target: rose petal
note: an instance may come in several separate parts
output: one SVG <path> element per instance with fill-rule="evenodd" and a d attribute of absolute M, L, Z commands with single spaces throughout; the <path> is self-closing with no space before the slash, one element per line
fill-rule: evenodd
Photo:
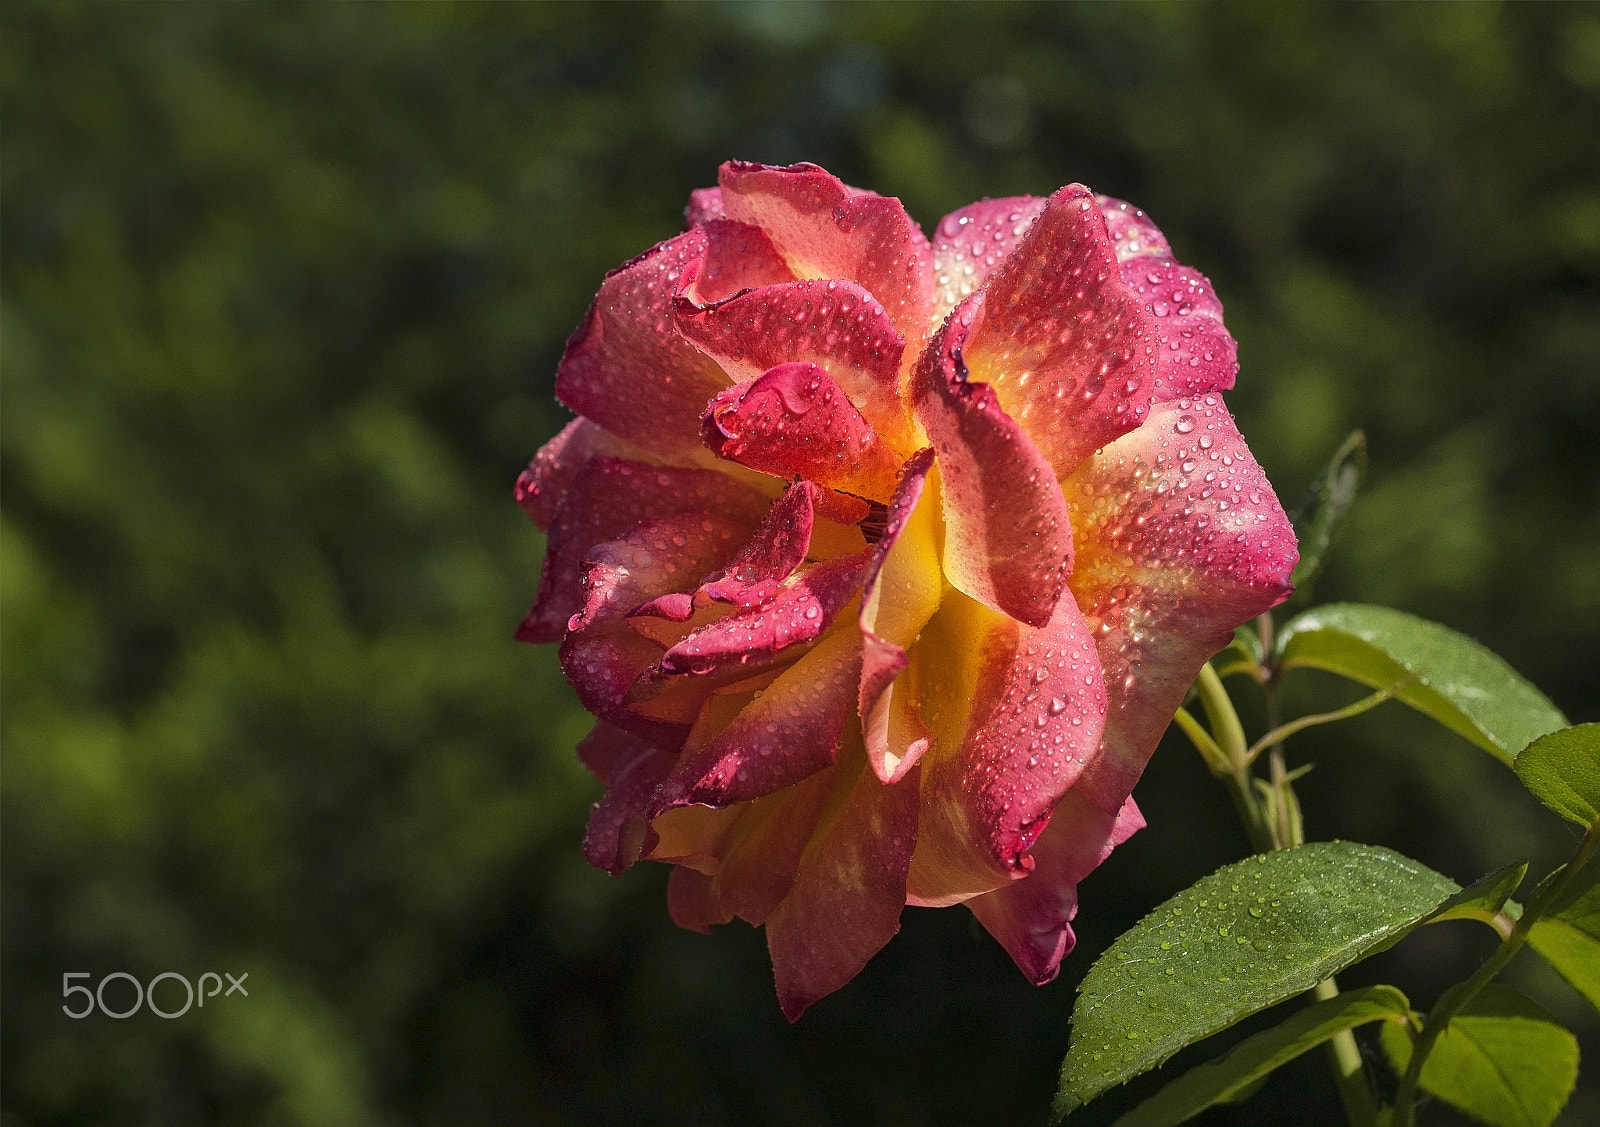
<path fill-rule="evenodd" d="M 858 751 L 852 763 L 842 766 L 823 818 L 802 856 L 790 891 L 766 920 L 767 938 L 781 1007 L 790 1021 L 796 1021 L 810 1005 L 850 981 L 897 931 L 906 893 L 906 871 L 918 834 L 917 776 L 914 772 L 899 786 L 883 787 Z"/>
<path fill-rule="evenodd" d="M 576 752 L 580 761 L 602 785 L 608 785 L 620 768 L 637 756 L 640 740 L 631 733 L 602 721 L 597 721 L 589 733 L 577 743 Z"/>
<path fill-rule="evenodd" d="M 905 650 L 874 635 L 863 637 L 862 670 L 858 706 L 867 756 L 874 773 L 886 786 L 900 782 L 932 746 L 932 736 L 922 719 L 920 711 L 920 668 L 914 668 Z"/>
<path fill-rule="evenodd" d="M 943 583 L 938 554 L 937 503 L 931 496 L 924 505 L 926 479 L 933 463 L 933 450 L 929 447 L 910 458 L 886 514 L 884 530 L 866 572 L 858 621 L 865 642 L 859 704 L 866 752 L 875 773 L 886 784 L 898 783 L 931 745 L 931 737 L 919 716 L 918 671 L 913 671 L 904 647 L 912 644 L 939 605 Z"/>
<path fill-rule="evenodd" d="M 1147 255 L 1159 258 L 1171 258 L 1171 250 L 1166 238 L 1144 211 L 1118 199 L 1103 195 L 1095 195 L 1095 201 L 1104 218 L 1115 255 L 1119 263 L 1125 263 L 1132 259 Z"/>
<path fill-rule="evenodd" d="M 708 935 L 712 925 L 727 923 L 733 918 L 732 912 L 722 907 L 713 876 L 685 866 L 674 866 L 670 874 L 667 887 L 668 914 L 678 927 Z"/>
<path fill-rule="evenodd" d="M 863 575 L 862 602 L 859 620 L 863 632 L 872 632 L 898 645 L 909 645 L 937 608 L 942 588 L 938 549 L 939 528 L 936 503 L 922 504 L 934 458 L 933 448 L 925 448 L 908 459 L 885 513 L 883 531 L 875 544 Z"/>
<path fill-rule="evenodd" d="M 757 227 L 724 219 L 713 219 L 703 225 L 707 246 L 703 265 L 674 301 L 674 306 L 686 300 L 692 308 L 698 303 L 716 303 L 747 289 L 791 282 L 794 276 L 764 233 Z"/>
<path fill-rule="evenodd" d="M 856 525 L 871 514 L 871 505 L 863 499 L 829 489 L 819 489 L 812 497 L 815 514 L 820 520 L 813 524 L 811 557 L 821 559 L 836 555 L 851 554 L 864 549 L 865 541 Z M 843 526 L 833 529 L 823 528 L 823 523 Z M 826 545 L 818 544 L 823 538 L 827 541 Z"/>
<path fill-rule="evenodd" d="M 946 215 L 939 223 L 932 244 L 935 293 L 933 320 L 935 327 L 963 300 L 982 286 L 992 272 L 1017 246 L 1047 202 L 1040 197 L 1020 196 L 978 202 Z"/>
<path fill-rule="evenodd" d="M 852 192 L 840 180 L 813 164 L 776 167 L 744 162 L 727 162 L 718 174 L 727 217 L 761 227 L 798 278 L 835 278 L 859 282 L 878 300 L 914 353 L 927 337 L 932 305 L 931 251 L 924 235 L 897 199 Z"/>
<path fill-rule="evenodd" d="M 1152 388 L 1153 399 L 1162 401 L 1232 388 L 1238 369 L 1236 343 L 1223 325 L 1222 306 L 1208 280 L 1200 273 L 1176 261 L 1164 236 L 1141 210 L 1117 199 L 1098 195 L 1097 203 L 1105 218 L 1124 281 L 1145 300 L 1156 319 L 1159 339 L 1157 376 Z"/>
<path fill-rule="evenodd" d="M 556 375 L 556 394 L 563 403 L 615 435 L 666 459 L 693 454 L 699 448 L 699 417 L 707 400 L 728 384 L 723 371 L 677 332 L 670 315 L 672 299 L 699 268 L 708 246 L 705 230 L 697 227 L 656 246 L 607 276 L 581 327 L 570 337 Z"/>
<path fill-rule="evenodd" d="M 721 807 L 771 794 L 831 766 L 846 723 L 854 708 L 860 673 L 860 640 L 851 629 L 834 632 L 780 675 L 758 698 L 747 704 L 704 748 L 685 757 L 658 791 L 652 806 L 652 816 L 689 803 Z"/>
<path fill-rule="evenodd" d="M 820 636 L 859 589 L 867 559 L 860 555 L 821 562 L 803 569 L 766 604 L 735 613 L 691 633 L 661 657 L 662 672 L 671 675 L 700 675 L 742 668 L 751 673 L 789 647 L 809 642 Z"/>
<path fill-rule="evenodd" d="M 584 557 L 595 544 L 612 539 L 646 518 L 697 509 L 713 511 L 755 529 L 770 503 L 755 490 L 718 471 L 652 466 L 637 462 L 598 455 L 590 458 L 566 488 L 551 526 L 538 599 L 517 633 L 520 641 L 551 642 L 561 638 L 570 618 L 583 606 Z"/>
<path fill-rule="evenodd" d="M 617 876 L 651 847 L 653 837 L 645 811 L 654 792 L 677 758 L 676 754 L 602 723 L 580 746 L 580 757 L 585 755 L 583 744 L 590 744 L 586 760 L 604 761 L 607 775 L 605 793 L 592 810 L 582 847 L 588 862 Z"/>
<path fill-rule="evenodd" d="M 743 805 L 722 809 L 713 809 L 703 806 L 682 806 L 652 817 L 650 824 L 655 839 L 651 847 L 642 854 L 645 858 L 708 873 L 715 873 L 719 866 L 718 854 L 731 827 L 744 813 Z"/>
<path fill-rule="evenodd" d="M 1145 425 L 1103 449 L 1063 483 L 1081 548 L 1070 586 L 1088 621 L 1105 670 L 1109 707 L 1104 749 L 1078 787 L 1108 811 L 1115 811 L 1132 788 L 1201 664 L 1230 640 L 1232 628 L 1282 601 L 1292 591 L 1288 579 L 1298 556 L 1293 532 L 1268 482 L 1216 394 L 1155 405 Z"/>
<path fill-rule="evenodd" d="M 720 187 L 710 187 L 692 190 L 685 211 L 686 227 L 700 226 L 712 220 L 725 218 Z"/>
<path fill-rule="evenodd" d="M 814 497 L 822 490 L 812 482 L 798 482 L 790 487 L 772 506 L 758 531 L 725 566 L 703 580 L 696 595 L 704 598 L 743 607 L 757 606 L 771 599 L 781 585 L 806 559 L 814 522 Z"/>
<path fill-rule="evenodd" d="M 683 297 L 673 307 L 681 332 L 720 364 L 734 382 L 748 381 L 785 362 L 809 362 L 821 366 L 878 433 L 897 448 L 910 451 L 911 429 L 898 384 L 905 341 L 876 299 L 857 283 L 833 279 L 764 286 L 711 304 L 698 304 Z"/>
<path fill-rule="evenodd" d="M 1125 284 L 1103 218 L 1089 191 L 1075 184 L 1055 193 L 1017 248 L 989 278 L 963 353 L 973 379 L 991 384 L 1005 412 L 1026 430 L 1055 470 L 1058 481 L 1078 465 L 1089 453 L 1138 425 L 1146 413 L 1156 374 L 1157 327 L 1145 301 Z"/>
<path fill-rule="evenodd" d="M 1043 985 L 1055 979 L 1061 961 L 1076 942 L 1070 924 L 1078 908 L 1077 885 L 1105 860 L 1113 849 L 1146 824 L 1130 797 L 1116 816 L 1108 814 L 1073 790 L 1064 797 L 1034 847 L 1035 869 L 1024 879 L 1015 881 L 966 902 L 989 933 L 1009 952 L 1023 975 L 1036 985 Z"/>
<path fill-rule="evenodd" d="M 942 906 L 986 892 L 1026 873 L 1033 865 L 1027 853 L 1063 794 L 1071 787 L 1100 745 L 1105 713 L 1105 692 L 1095 647 L 1072 599 L 1063 597 L 1045 628 L 1031 628 L 951 591 L 923 633 L 920 650 L 923 678 L 923 713 L 937 744 L 922 760 L 922 810 L 918 852 L 911 869 L 912 903 Z"/>
<path fill-rule="evenodd" d="M 515 483 L 514 497 L 541 530 L 548 531 L 554 519 L 562 497 L 589 458 L 597 454 L 638 458 L 639 450 L 606 432 L 590 420 L 578 417 L 540 449 Z"/>
<path fill-rule="evenodd" d="M 631 527 L 620 537 L 596 545 L 585 555 L 585 605 L 569 622 L 568 631 L 577 632 L 623 616 L 669 592 L 692 586 L 708 571 L 722 567 L 738 552 L 748 527 L 743 523 L 706 510 L 693 510 L 646 519 Z"/>
<path fill-rule="evenodd" d="M 655 668 L 665 650 L 658 640 L 640 636 L 628 615 L 634 609 L 677 587 L 692 586 L 705 572 L 728 561 L 746 530 L 740 522 L 699 509 L 642 520 L 617 538 L 597 545 L 585 556 L 585 607 L 572 617 L 561 651 L 562 666 L 580 699 L 590 711 L 664 747 L 678 748 L 688 726 L 698 714 L 707 686 L 698 686 L 652 702 L 648 708 L 629 710 L 628 690 L 647 670 Z"/>
<path fill-rule="evenodd" d="M 676 868 L 669 882 L 669 909 L 678 925 L 705 932 L 710 924 L 726 922 L 736 915 L 755 926 L 760 926 L 788 893 L 805 846 L 810 842 L 838 771 L 832 766 L 793 786 L 745 805 L 719 846 L 720 865 L 709 876 L 689 869 Z"/>
<path fill-rule="evenodd" d="M 1002 410 L 991 387 L 967 381 L 961 354 L 966 328 L 958 311 L 930 345 L 913 383 L 913 409 L 937 452 L 946 529 L 944 571 L 955 588 L 991 607 L 1038 627 L 1049 621 L 1072 564 L 1072 532 L 1053 469 L 1020 426 Z M 976 306 L 981 294 L 968 303 Z"/>
<path fill-rule="evenodd" d="M 582 706 L 593 714 L 663 748 L 680 749 L 698 709 L 694 702 L 673 701 L 677 709 L 657 708 L 652 716 L 626 707 L 627 693 L 639 677 L 658 662 L 663 647 L 630 629 L 611 627 L 572 633 L 561 642 L 559 660 Z"/>
<path fill-rule="evenodd" d="M 800 476 L 833 488 L 884 501 L 892 494 L 900 461 L 893 449 L 877 434 L 838 385 L 818 365 L 807 363 L 779 364 L 754 381 L 729 388 L 709 401 L 701 428 L 705 445 L 720 457 L 755 470 L 786 478 Z"/>
<path fill-rule="evenodd" d="M 1238 368 L 1236 343 L 1222 323 L 1222 307 L 1205 276 L 1173 260 L 1159 261 L 1146 258 L 1125 263 L 1123 269 L 1130 286 L 1145 299 L 1159 326 L 1158 375 L 1152 388 L 1152 398 L 1163 401 L 1232 388 Z"/>

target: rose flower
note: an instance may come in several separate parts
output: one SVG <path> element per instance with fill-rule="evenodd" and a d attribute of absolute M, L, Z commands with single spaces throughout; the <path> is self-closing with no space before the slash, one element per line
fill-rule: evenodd
<path fill-rule="evenodd" d="M 549 538 L 538 598 L 517 636 L 554 642 L 578 698 L 599 720 L 578 754 L 605 787 L 583 843 L 589 861 L 616 874 L 640 857 L 672 863 L 668 907 L 679 925 L 704 931 L 735 916 L 765 927 L 780 1003 L 791 1019 L 851 979 L 897 930 L 903 905 L 967 905 L 1033 983 L 1049 982 L 1072 943 L 1078 883 L 1144 822 L 1129 794 L 1198 669 L 1242 623 L 1285 598 L 1297 551 L 1290 525 L 1219 396 L 1236 375 L 1236 350 L 1207 279 L 1176 261 L 1160 232 L 1141 211 L 1073 184 L 1048 197 L 980 201 L 942 219 L 931 245 L 897 200 L 850 188 L 821 168 L 730 163 L 688 205 L 688 229 L 610 273 L 559 364 L 556 395 L 580 416 L 544 447 L 517 482 L 516 497 Z"/>

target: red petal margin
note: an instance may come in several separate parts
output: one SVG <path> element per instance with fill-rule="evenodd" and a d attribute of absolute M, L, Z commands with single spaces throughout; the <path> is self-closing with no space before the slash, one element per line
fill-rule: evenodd
<path fill-rule="evenodd" d="M 942 907 L 987 892 L 1027 873 L 1034 865 L 1028 853 L 1062 796 L 1072 787 L 1100 745 L 1106 713 L 1106 696 L 1097 653 L 1085 622 L 1070 598 L 1062 598 L 1048 626 L 1034 629 L 950 593 L 922 635 L 920 654 L 924 673 L 923 711 L 940 744 L 922 758 L 922 806 L 918 853 L 912 864 L 911 894 L 915 903 Z"/>
<path fill-rule="evenodd" d="M 685 219 L 686 227 L 700 226 L 712 220 L 725 218 L 725 212 L 723 207 L 721 189 L 716 187 L 691 190 L 688 204 L 685 208 Z"/>
<path fill-rule="evenodd" d="M 625 711 L 626 694 L 635 681 L 662 658 L 663 646 L 635 632 L 626 617 L 631 609 L 668 591 L 694 584 L 697 577 L 725 562 L 736 548 L 747 526 L 700 509 L 648 519 L 633 526 L 622 537 L 596 545 L 586 556 L 585 605 L 572 619 L 560 652 L 561 663 L 581 702 L 590 711 L 664 747 L 678 748 L 699 706 L 698 698 L 678 702 L 679 716 L 659 708 L 648 718 Z"/>
<path fill-rule="evenodd" d="M 941 322 L 963 300 L 982 286 L 994 270 L 1018 245 L 1048 201 L 1039 197 L 1021 196 L 977 202 L 946 215 L 938 225 L 932 244 L 935 287 L 934 322 Z"/>
<path fill-rule="evenodd" d="M 1143 210 L 1110 196 L 1096 195 L 1095 200 L 1104 217 L 1117 260 L 1123 264 L 1131 259 L 1147 255 L 1159 258 L 1171 258 L 1171 249 L 1164 235 Z"/>
<path fill-rule="evenodd" d="M 592 809 L 583 845 L 586 859 L 593 865 L 618 876 L 652 846 L 652 834 L 644 811 L 657 786 L 671 769 L 677 754 L 658 748 L 633 735 L 602 722 L 579 744 L 578 753 L 587 766 L 604 763 L 605 793 Z"/>
<path fill-rule="evenodd" d="M 639 451 L 604 431 L 590 420 L 580 418 L 574 420 L 540 449 L 515 483 L 514 497 L 540 530 L 548 531 L 554 519 L 562 497 L 589 458 L 595 455 L 618 456 L 636 456 Z"/>
<path fill-rule="evenodd" d="M 673 307 L 681 332 L 718 362 L 734 382 L 747 381 L 784 362 L 803 361 L 819 364 L 844 391 L 876 431 L 901 450 L 910 450 L 911 433 L 898 382 L 905 341 L 874 297 L 855 282 L 829 279 L 770 285 L 709 304 L 697 304 L 684 296 Z"/>
<path fill-rule="evenodd" d="M 1158 375 L 1152 393 L 1157 402 L 1233 388 L 1238 368 L 1236 343 L 1223 325 L 1222 306 L 1207 278 L 1175 260 L 1164 236 L 1144 212 L 1123 201 L 1099 195 L 1097 203 L 1106 220 L 1124 281 L 1146 300 L 1159 325 Z"/>
<path fill-rule="evenodd" d="M 697 629 L 664 653 L 661 662 L 662 671 L 670 675 L 707 675 L 747 667 L 752 674 L 788 648 L 818 639 L 859 589 L 867 559 L 865 555 L 827 560 L 804 569 L 765 604 L 737 612 Z"/>
<path fill-rule="evenodd" d="M 853 631 L 840 630 L 830 635 L 778 677 L 703 748 L 686 756 L 659 790 L 652 803 L 651 818 L 675 807 L 693 804 L 722 807 L 772 794 L 831 766 L 847 721 L 853 711 L 860 674 L 860 641 Z"/>
<path fill-rule="evenodd" d="M 815 519 L 814 503 L 822 488 L 811 482 L 801 481 L 791 486 L 770 508 L 760 528 L 726 565 L 703 580 L 696 594 L 708 599 L 746 608 L 766 603 L 805 560 Z"/>
<path fill-rule="evenodd" d="M 569 340 L 556 375 L 556 394 L 564 404 L 616 435 L 659 457 L 672 458 L 693 454 L 699 447 L 699 417 L 707 400 L 728 384 L 722 370 L 678 333 L 669 314 L 673 297 L 699 270 L 707 249 L 707 233 L 697 227 L 662 243 L 607 275 L 583 323 Z"/>
<path fill-rule="evenodd" d="M 823 818 L 801 858 L 791 889 L 766 921 L 767 938 L 781 1009 L 791 1022 L 797 1021 L 809 1006 L 849 982 L 897 931 L 906 893 L 906 872 L 918 833 L 918 797 L 916 772 L 896 787 L 884 787 L 858 754 L 847 768 L 843 764 Z"/>
<path fill-rule="evenodd" d="M 965 322 L 959 310 L 932 341 L 913 380 L 913 409 L 936 450 L 942 485 L 945 524 L 944 567 L 951 584 L 972 598 L 1036 627 L 1048 623 L 1072 566 L 1072 531 L 1054 471 L 1026 432 L 1002 408 L 992 387 L 968 381 L 963 358 Z M 963 309 L 977 306 L 981 293 Z"/>
<path fill-rule="evenodd" d="M 585 598 L 582 610 L 569 620 L 568 631 L 575 633 L 627 616 L 630 612 L 668 592 L 691 586 L 710 569 L 722 567 L 737 551 L 748 526 L 706 510 L 691 510 L 642 520 L 618 538 L 595 545 L 585 556 Z"/>
<path fill-rule="evenodd" d="M 895 451 L 882 439 L 821 366 L 809 363 L 785 363 L 772 368 L 758 379 L 726 389 L 708 403 L 702 423 L 702 441 L 717 456 L 752 469 L 786 478 L 802 477 L 836 489 L 885 502 L 892 493 L 900 463 Z"/>
<path fill-rule="evenodd" d="M 931 252 L 926 238 L 897 199 L 852 191 L 825 170 L 810 164 L 776 167 L 744 162 L 727 162 L 718 173 L 727 218 L 762 227 L 798 278 L 840 278 L 859 282 L 878 300 L 914 352 L 926 338 L 932 309 Z"/>
<path fill-rule="evenodd" d="M 1146 822 L 1130 797 L 1115 817 L 1071 791 L 1061 800 L 1048 826 L 1034 846 L 1035 869 L 1027 877 L 966 902 L 968 906 L 994 938 L 1006 949 L 1026 978 L 1035 985 L 1043 985 L 1056 978 L 1061 960 L 1072 950 L 1076 940 L 1070 924 L 1078 909 L 1077 885 Z"/>
<path fill-rule="evenodd" d="M 721 301 L 743 290 L 792 282 L 795 277 L 764 233 L 757 227 L 718 218 L 703 224 L 707 245 L 704 265 L 675 300 L 708 303 Z"/>
<path fill-rule="evenodd" d="M 1070 185 L 1052 196 L 1016 250 L 995 269 L 982 290 L 984 299 L 963 351 L 973 379 L 991 384 L 1004 410 L 1027 431 L 1061 479 L 1091 452 L 1138 425 L 1146 413 L 1156 377 L 1157 318 L 1123 279 L 1105 223 L 1092 194 L 1080 185 Z"/>
<path fill-rule="evenodd" d="M 1105 671 L 1109 708 L 1103 751 L 1078 787 L 1108 812 L 1116 811 L 1129 793 L 1202 663 L 1229 641 L 1233 628 L 1284 600 L 1292 591 L 1289 578 L 1298 556 L 1294 534 L 1264 473 L 1254 460 L 1217 394 L 1155 405 L 1145 424 L 1092 457 L 1063 486 L 1078 536 L 1079 556 L 1070 586 L 1089 623 Z"/>
<path fill-rule="evenodd" d="M 770 503 L 755 490 L 718 471 L 663 467 L 604 456 L 593 456 L 584 464 L 564 493 L 552 522 L 537 602 L 517 631 L 518 640 L 541 643 L 558 640 L 583 604 L 584 557 L 594 545 L 614 538 L 645 519 L 675 512 L 708 509 L 755 530 Z"/>

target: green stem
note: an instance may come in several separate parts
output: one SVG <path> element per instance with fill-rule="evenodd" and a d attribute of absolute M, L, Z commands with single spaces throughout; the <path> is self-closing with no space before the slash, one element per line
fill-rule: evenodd
<path fill-rule="evenodd" d="M 1414 1117 L 1414 1105 L 1422 1071 L 1428 1057 L 1453 1017 L 1474 999 L 1526 942 L 1530 930 L 1547 907 L 1558 899 L 1600 846 L 1600 822 L 1590 827 L 1573 858 L 1560 870 L 1557 876 L 1531 898 L 1520 917 L 1496 950 L 1469 979 L 1445 992 L 1428 1018 L 1414 1045 L 1408 1066 L 1399 1086 L 1391 1127 L 1411 1127 Z"/>
<path fill-rule="evenodd" d="M 1417 678 L 1418 674 L 1413 674 L 1390 686 L 1380 690 L 1344 708 L 1327 713 L 1307 715 L 1274 728 L 1248 748 L 1245 755 L 1247 762 L 1253 762 L 1265 748 L 1282 743 L 1287 737 L 1307 728 L 1350 718 L 1369 710 L 1389 699 Z"/>
<path fill-rule="evenodd" d="M 1180 709 L 1175 718 L 1205 759 L 1213 774 L 1224 783 L 1255 852 L 1269 852 L 1275 847 L 1266 817 L 1254 788 L 1250 766 L 1245 757 L 1246 740 L 1242 725 L 1218 674 L 1208 663 L 1201 668 L 1196 687 L 1211 726 L 1209 734 L 1186 710 Z"/>
<path fill-rule="evenodd" d="M 1326 1044 L 1326 1050 L 1350 1127 L 1376 1127 L 1377 1112 L 1360 1050 L 1351 1031 L 1343 1030 Z M 1338 995 L 1339 989 L 1334 978 L 1330 976 L 1313 988 L 1317 1000 L 1330 1000 Z"/>
<path fill-rule="evenodd" d="M 1304 829 L 1283 755 L 1283 739 L 1302 728 L 1355 714 L 1388 698 L 1400 685 L 1336 714 L 1306 718 L 1291 725 L 1282 725 L 1272 656 L 1274 643 L 1271 612 L 1258 616 L 1257 627 L 1263 650 L 1263 664 L 1254 677 L 1263 689 L 1268 716 L 1269 733 L 1254 745 L 1246 747 L 1243 728 L 1215 670 L 1205 665 L 1196 684 L 1216 739 L 1209 744 L 1227 758 L 1231 770 L 1218 776 L 1225 782 L 1254 848 L 1262 852 L 1304 844 Z M 1365 1065 L 1352 1030 L 1343 1030 L 1328 1042 L 1326 1049 L 1349 1127 L 1377 1127 L 1377 1114 Z M 1269 819 L 1255 790 L 1252 765 L 1263 749 L 1269 749 L 1273 816 Z M 1313 988 L 1318 1001 L 1336 997 L 1340 991 L 1332 975 Z"/>
<path fill-rule="evenodd" d="M 1230 764 L 1237 768 L 1245 764 L 1247 744 L 1242 724 L 1220 677 L 1212 666 L 1208 663 L 1202 666 L 1196 682 L 1196 687 L 1216 741 L 1227 755 Z"/>

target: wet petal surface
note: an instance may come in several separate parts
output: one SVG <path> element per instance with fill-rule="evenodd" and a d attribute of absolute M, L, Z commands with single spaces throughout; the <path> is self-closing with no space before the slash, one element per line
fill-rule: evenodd
<path fill-rule="evenodd" d="M 927 335 L 932 306 L 931 252 L 925 237 L 897 199 L 853 192 L 835 177 L 815 165 L 799 164 L 784 168 L 732 161 L 722 166 L 719 179 L 726 216 L 762 228 L 797 277 L 842 279 L 858 282 L 878 300 L 911 348 L 917 349 Z"/>
<path fill-rule="evenodd" d="M 861 666 L 860 641 L 850 630 L 836 631 L 794 663 L 748 703 L 703 748 L 686 757 L 662 787 L 654 802 L 653 813 L 692 803 L 718 807 L 759 798 L 796 783 L 832 765 L 841 736 L 853 710 Z"/>
<path fill-rule="evenodd" d="M 914 410 L 935 449 L 942 488 L 945 572 L 953 586 L 988 606 L 1036 626 L 1048 623 L 1072 563 L 1072 531 L 1053 469 L 1023 429 L 1001 407 L 992 387 L 967 381 L 961 357 L 965 331 L 957 314 L 933 341 L 913 384 Z"/>
<path fill-rule="evenodd" d="M 694 454 L 699 448 L 699 417 L 706 401 L 729 383 L 721 368 L 681 337 L 671 319 L 671 303 L 689 275 L 699 270 L 708 244 L 704 229 L 694 228 L 655 247 L 607 276 L 583 323 L 568 342 L 556 376 L 557 397 L 572 410 L 643 450 L 670 459 Z"/>
<path fill-rule="evenodd" d="M 674 306 L 677 322 L 684 335 L 716 360 L 734 382 L 746 382 L 781 364 L 798 361 L 818 364 L 840 388 L 875 431 L 895 446 L 909 450 L 910 429 L 898 382 L 905 342 L 877 301 L 860 284 L 831 279 L 764 286 L 706 306 L 682 299 Z"/>
<path fill-rule="evenodd" d="M 940 221 L 932 243 L 935 289 L 933 320 L 936 327 L 963 300 L 983 285 L 994 270 L 1017 246 L 1047 202 L 1042 197 L 1020 196 L 978 202 L 951 213 Z"/>
<path fill-rule="evenodd" d="M 1114 817 L 1074 792 L 1067 793 L 1033 848 L 1035 867 L 1027 877 L 966 902 L 982 924 L 1008 952 L 1024 975 L 1037 986 L 1055 979 L 1062 959 L 1070 952 L 1076 940 L 1070 925 L 1078 907 L 1077 886 L 1119 845 L 1145 824 L 1131 797 Z"/>
<path fill-rule="evenodd" d="M 922 809 L 918 853 L 912 866 L 911 894 L 915 903 L 947 905 L 996 888 L 1032 869 L 1029 850 L 1060 799 L 1089 764 L 1101 742 L 1106 698 L 1098 657 L 1085 622 L 1070 597 L 1062 599 L 1047 626 L 1034 629 L 951 592 L 922 635 L 923 714 L 937 744 L 922 760 Z"/>
<path fill-rule="evenodd" d="M 821 367 L 808 363 L 782 363 L 753 381 L 730 388 L 710 400 L 701 428 L 706 446 L 720 457 L 755 470 L 785 478 L 802 477 L 836 489 L 885 502 L 891 494 L 901 460 Z"/>
<path fill-rule="evenodd" d="M 1082 784 L 1107 811 L 1119 810 L 1202 663 L 1230 640 L 1233 628 L 1285 599 L 1297 553 L 1293 532 L 1265 476 L 1249 452 L 1218 394 L 1155 405 L 1147 424 L 1094 456 L 1063 486 L 1082 545 L 1070 586 L 1088 621 L 1106 673 L 1109 706 L 1105 749 Z"/>
<path fill-rule="evenodd" d="M 883 787 L 858 750 L 849 763 L 842 765 L 817 830 L 802 853 L 790 891 L 766 920 L 768 947 L 772 959 L 780 1006 L 792 1023 L 811 1005 L 848 982 L 895 935 L 905 900 L 907 867 L 917 839 L 918 802 L 915 772 L 898 786 Z"/>
<path fill-rule="evenodd" d="M 1088 190 L 1074 184 L 1052 196 L 1014 252 L 1000 263 L 988 280 L 963 352 L 973 380 L 991 384 L 1005 412 L 1025 429 L 1054 468 L 1056 480 L 1071 472 L 1089 453 L 1141 423 L 1156 379 L 1157 330 L 1147 304 L 1125 284 L 1102 214 Z"/>
<path fill-rule="evenodd" d="M 519 640 L 541 642 L 560 640 L 571 616 L 582 609 L 584 598 L 585 556 L 594 545 L 613 538 L 647 518 L 694 510 L 712 511 L 753 531 L 770 504 L 759 492 L 717 471 L 655 466 L 599 455 L 588 459 L 565 491 L 551 526 L 538 599 L 517 632 Z"/>

